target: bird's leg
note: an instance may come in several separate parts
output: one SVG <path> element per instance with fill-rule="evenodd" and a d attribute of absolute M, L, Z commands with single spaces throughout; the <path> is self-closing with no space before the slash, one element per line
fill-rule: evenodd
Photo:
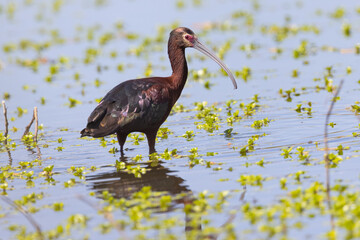
<path fill-rule="evenodd" d="M 120 150 L 122 157 L 124 154 L 123 147 L 125 143 L 127 136 L 127 134 L 123 134 L 119 132 L 117 132 L 117 136 L 118 142 L 120 146 Z"/>
<path fill-rule="evenodd" d="M 148 133 L 145 133 L 147 137 L 149 148 L 149 154 L 151 154 L 155 152 L 156 152 L 155 147 L 156 137 L 158 129 L 154 130 L 153 130 L 146 132 Z"/>

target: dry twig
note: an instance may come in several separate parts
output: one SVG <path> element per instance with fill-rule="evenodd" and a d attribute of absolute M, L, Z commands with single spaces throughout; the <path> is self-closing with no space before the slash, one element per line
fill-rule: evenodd
<path fill-rule="evenodd" d="M 23 137 L 29 133 L 30 128 L 33 123 L 35 119 L 35 118 L 34 114 L 30 122 L 26 127 L 22 137 Z"/>
<path fill-rule="evenodd" d="M 6 101 L 2 101 L 2 105 L 4 118 L 5 122 L 5 130 L 4 134 L 5 138 L 5 147 L 8 154 L 9 160 L 9 165 L 12 165 L 12 159 L 10 151 L 7 145 L 8 141 L 8 127 L 9 125 L 7 115 L 7 108 L 5 102 Z"/>
<path fill-rule="evenodd" d="M 38 134 L 38 112 L 37 107 L 34 107 L 34 111 L 35 123 L 35 130 L 34 141 L 37 142 Z"/>
<path fill-rule="evenodd" d="M 125 235 L 124 230 L 123 232 L 123 227 L 115 221 L 113 216 L 110 212 L 106 212 L 105 210 L 104 215 L 105 219 L 119 232 L 123 235 L 122 238 L 123 239 L 128 239 Z M 83 196 L 79 195 L 78 198 L 79 199 L 91 207 L 97 210 L 97 211 L 101 211 L 100 207 L 96 204 L 87 199 Z"/>
<path fill-rule="evenodd" d="M 38 116 L 37 107 L 34 107 L 33 114 L 32 118 L 30 122 L 26 127 L 24 133 L 22 137 L 23 137 L 28 134 L 31 127 L 34 121 L 35 121 L 35 130 L 34 141 L 37 142 L 38 128 Z"/>
<path fill-rule="evenodd" d="M 45 239 L 43 234 L 39 225 L 34 219 L 28 211 L 18 204 L 13 201 L 9 198 L 5 196 L 1 196 L 2 200 L 13 207 L 23 215 L 35 229 L 38 235 L 41 240 Z"/>
<path fill-rule="evenodd" d="M 327 171 L 326 175 L 326 179 L 327 189 L 328 191 L 330 188 L 330 175 L 329 173 L 330 161 L 328 157 L 329 153 L 328 138 L 328 130 L 329 120 L 338 95 L 342 87 L 344 81 L 342 80 L 339 85 L 333 97 L 326 116 L 325 123 L 324 139 L 325 151 L 325 162 Z"/>
<path fill-rule="evenodd" d="M 326 188 L 328 207 L 330 211 L 331 208 L 331 204 L 330 185 L 330 162 L 329 155 L 328 136 L 328 130 L 329 120 L 334 106 L 339 93 L 342 87 L 344 80 L 341 80 L 341 81 L 333 97 L 326 116 L 325 123 L 324 139 L 325 151 L 325 157 L 326 179 Z M 334 227 L 333 217 L 331 213 L 331 223 L 333 229 Z"/>
<path fill-rule="evenodd" d="M 7 109 L 5 103 L 5 101 L 2 101 L 3 112 L 5 121 L 5 130 L 4 134 L 5 138 L 5 145 L 7 144 L 8 130 L 8 125 L 9 125 L 7 117 Z"/>

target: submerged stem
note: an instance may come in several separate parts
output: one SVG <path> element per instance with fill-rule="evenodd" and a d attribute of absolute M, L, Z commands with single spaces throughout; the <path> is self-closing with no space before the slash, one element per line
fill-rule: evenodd
<path fill-rule="evenodd" d="M 324 139 L 325 151 L 325 157 L 326 179 L 326 186 L 327 200 L 329 211 L 331 208 L 331 204 L 330 185 L 330 161 L 328 155 L 329 157 L 328 137 L 328 130 L 329 120 L 338 95 L 342 87 L 344 80 L 341 80 L 341 81 L 333 97 L 326 116 L 325 123 Z M 333 215 L 331 213 L 331 224 L 333 230 L 334 228 Z"/>

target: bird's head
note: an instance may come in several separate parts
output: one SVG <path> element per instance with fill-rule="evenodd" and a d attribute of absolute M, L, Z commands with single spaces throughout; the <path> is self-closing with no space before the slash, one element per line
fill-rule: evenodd
<path fill-rule="evenodd" d="M 175 29 L 170 33 L 170 39 L 174 39 L 173 43 L 175 43 L 176 47 L 186 49 L 184 48 L 190 47 L 194 48 L 201 52 L 212 59 L 217 63 L 219 64 L 222 69 L 226 72 L 232 81 L 233 84 L 235 89 L 237 88 L 237 84 L 233 75 L 231 72 L 223 62 L 210 50 L 201 43 L 198 39 L 194 32 L 188 28 L 184 27 L 180 27 Z"/>
<path fill-rule="evenodd" d="M 170 33 L 170 38 L 172 38 L 175 40 L 177 47 L 185 48 L 189 47 L 193 47 L 195 42 L 197 39 L 197 38 L 194 32 L 188 28 L 184 27 L 180 27 L 175 29 Z"/>

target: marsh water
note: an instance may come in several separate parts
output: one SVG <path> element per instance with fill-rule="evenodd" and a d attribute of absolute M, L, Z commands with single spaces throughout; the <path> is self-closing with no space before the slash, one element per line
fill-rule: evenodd
<path fill-rule="evenodd" d="M 0 96 L 5 100 L 8 112 L 10 144 L 0 143 L 1 188 L 0 221 L 0 239 L 181 239 L 319 239 L 354 239 L 360 237 L 359 214 L 359 119 L 356 108 L 359 104 L 360 76 L 358 67 L 360 58 L 360 4 L 356 1 L 238 1 L 233 0 L 189 1 L 100 1 L 60 1 L 0 1 Z M 79 132 L 86 124 L 87 118 L 97 103 L 111 88 L 125 80 L 147 76 L 169 76 L 171 72 L 166 50 L 169 31 L 176 26 L 186 26 L 197 32 L 199 39 L 221 56 L 237 77 L 238 89 L 234 90 L 229 78 L 220 71 L 218 65 L 192 49 L 187 49 L 189 73 L 188 81 L 174 110 L 162 127 L 165 134 L 159 135 L 156 145 L 158 155 L 149 158 L 146 137 L 141 134 L 129 136 L 125 146 L 125 156 L 121 157 L 115 135 L 102 139 L 80 138 Z M 38 142 L 22 138 L 25 127 L 30 121 L 37 105 L 40 128 Z M 332 161 L 330 170 L 331 204 L 327 202 L 324 135 L 325 127 L 329 130 L 328 142 Z M 345 80 L 330 116 L 331 125 L 324 125 L 328 109 L 341 80 Z M 41 230 L 41 235 L 23 214 L 32 218 Z M 0 116 L 0 133 L 5 134 L 5 119 Z"/>

